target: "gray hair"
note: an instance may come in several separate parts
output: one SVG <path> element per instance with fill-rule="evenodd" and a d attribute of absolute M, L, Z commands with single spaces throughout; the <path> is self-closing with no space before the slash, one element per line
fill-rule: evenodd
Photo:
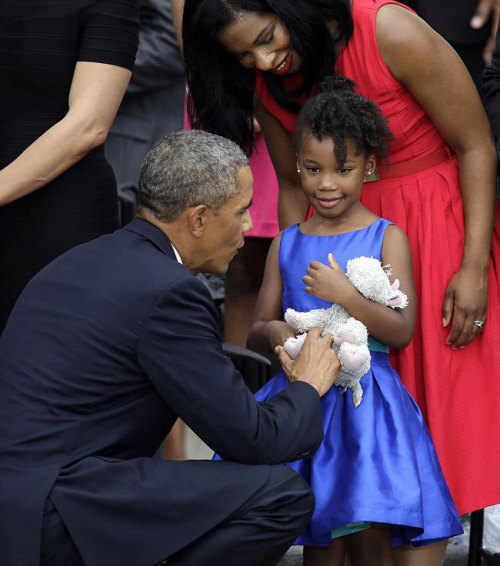
<path fill-rule="evenodd" d="M 241 168 L 248 165 L 248 159 L 244 153 L 234 142 L 217 135 L 197 130 L 180 130 L 161 139 L 148 153 L 141 167 L 138 190 L 138 206 L 149 210 L 161 221 L 170 222 L 179 217 L 185 209 L 202 204 L 208 206 L 216 215 L 227 201 L 239 191 L 238 173 Z"/>

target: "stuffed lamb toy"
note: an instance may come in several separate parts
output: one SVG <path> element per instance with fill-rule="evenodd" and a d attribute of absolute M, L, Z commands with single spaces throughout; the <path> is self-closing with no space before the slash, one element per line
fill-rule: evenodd
<path fill-rule="evenodd" d="M 358 320 L 352 317 L 339 304 L 334 304 L 328 308 L 315 309 L 308 312 L 299 312 L 287 308 L 284 320 L 298 332 L 297 337 L 287 339 L 283 347 L 294 360 L 301 349 L 308 330 L 314 327 L 319 327 L 333 335 L 334 339 L 332 346 L 341 361 L 341 370 L 336 380 L 335 385 L 352 389 L 354 407 L 358 406 L 362 399 L 363 392 L 360 382 L 361 377 L 370 369 L 370 352 L 368 346 L 368 334 L 366 326 Z M 395 279 L 392 285 L 389 279 L 390 266 L 382 266 L 380 261 L 374 258 L 362 256 L 351 259 L 347 262 L 346 275 L 350 281 L 366 298 L 393 308 L 405 308 L 408 303 L 407 295 L 399 289 L 399 280 Z"/>

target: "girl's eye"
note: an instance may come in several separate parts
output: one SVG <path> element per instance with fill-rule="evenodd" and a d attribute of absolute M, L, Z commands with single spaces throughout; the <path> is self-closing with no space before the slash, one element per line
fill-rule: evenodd
<path fill-rule="evenodd" d="M 319 168 L 315 167 L 306 167 L 306 170 L 309 172 L 313 173 L 317 173 L 319 172 Z"/>
<path fill-rule="evenodd" d="M 339 173 L 343 174 L 347 173 L 351 171 L 351 169 L 345 168 L 339 168 L 338 171 Z"/>

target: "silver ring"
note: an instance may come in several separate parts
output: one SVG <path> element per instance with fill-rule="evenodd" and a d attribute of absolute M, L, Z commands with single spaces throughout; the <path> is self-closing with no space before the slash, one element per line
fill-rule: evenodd
<path fill-rule="evenodd" d="M 484 321 L 476 320 L 474 322 L 473 320 L 473 325 L 477 326 L 480 329 L 482 329 L 485 323 Z"/>

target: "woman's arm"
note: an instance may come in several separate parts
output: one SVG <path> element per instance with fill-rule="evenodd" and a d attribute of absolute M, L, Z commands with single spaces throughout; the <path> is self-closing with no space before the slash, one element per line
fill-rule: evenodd
<path fill-rule="evenodd" d="M 270 247 L 266 261 L 265 270 L 262 285 L 258 297 L 255 309 L 254 320 L 249 333 L 249 347 L 264 354 L 271 352 L 278 345 L 283 345 L 287 338 L 295 336 L 295 332 L 289 325 L 282 321 L 283 316 L 282 305 L 283 286 L 279 266 L 279 253 L 281 234 L 274 238 Z"/>
<path fill-rule="evenodd" d="M 494 220 L 496 181 L 496 154 L 488 122 L 476 89 L 465 67 L 458 56 L 444 40 L 419 18 L 404 8 L 394 5 L 387 5 L 380 9 L 377 16 L 377 39 L 382 56 L 391 72 L 412 94 L 425 110 L 442 136 L 458 155 L 460 186 L 463 200 L 465 227 L 465 240 L 461 265 L 448 286 L 443 304 L 443 323 L 446 327 L 452 320 L 452 326 L 447 342 L 455 348 L 463 347 L 476 336 L 473 320 L 485 320 L 487 308 L 487 287 L 490 247 Z"/>
<path fill-rule="evenodd" d="M 308 210 L 308 204 L 300 183 L 300 178 L 297 172 L 297 162 L 295 146 L 292 139 L 276 118 L 267 112 L 257 99 L 255 106 L 255 114 L 262 130 L 271 159 L 275 168 L 279 184 L 278 212 L 279 226 L 283 229 L 293 224 L 304 221 Z"/>
<path fill-rule="evenodd" d="M 402 230 L 395 225 L 391 225 L 385 231 L 382 255 L 382 264 L 391 266 L 392 278 L 400 281 L 400 289 L 408 295 L 408 306 L 404 309 L 395 309 L 380 304 L 368 299 L 361 294 L 347 278 L 344 272 L 336 262 L 334 258 L 330 255 L 330 267 L 314 260 L 307 270 L 307 274 L 303 279 L 306 286 L 306 291 L 327 301 L 341 305 L 352 316 L 365 324 L 370 335 L 383 343 L 396 348 L 404 348 L 411 340 L 414 328 L 416 308 L 416 300 L 411 261 L 411 254 L 407 237 Z"/>
<path fill-rule="evenodd" d="M 12 162 L 0 171 L 0 206 L 5 205 L 30 193 L 44 186 L 80 160 L 94 148 L 103 144 L 117 111 L 131 75 L 129 70 L 113 65 L 90 62 L 77 62 L 69 96 L 69 111 L 64 117 L 30 145 Z"/>

